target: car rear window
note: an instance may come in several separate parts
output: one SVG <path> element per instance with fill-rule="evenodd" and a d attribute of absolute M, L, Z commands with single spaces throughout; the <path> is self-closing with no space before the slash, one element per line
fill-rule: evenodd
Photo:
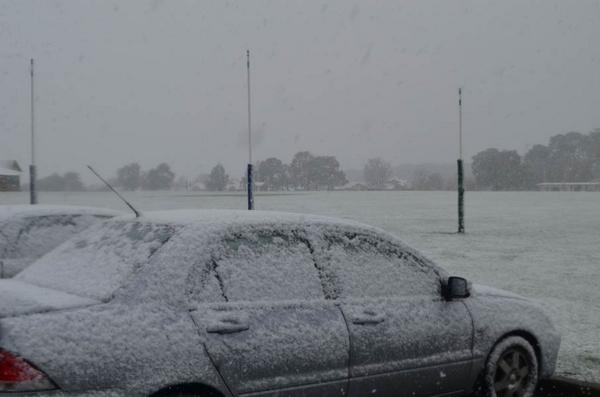
<path fill-rule="evenodd" d="M 130 275 L 145 264 L 160 247 L 169 240 L 176 230 L 172 225 L 125 221 L 113 221 L 94 226 L 59 247 L 43 257 L 19 274 L 16 278 L 29 283 L 99 300 L 108 300 Z"/>
<path fill-rule="evenodd" d="M 27 217 L 21 220 L 19 229 L 15 237 L 15 242 L 11 247 L 11 252 L 7 252 L 7 257 L 20 258 L 28 257 L 33 258 L 37 258 L 48 252 L 70 238 L 77 233 L 102 220 L 103 218 L 88 214 L 62 214 L 60 215 L 48 215 Z"/>

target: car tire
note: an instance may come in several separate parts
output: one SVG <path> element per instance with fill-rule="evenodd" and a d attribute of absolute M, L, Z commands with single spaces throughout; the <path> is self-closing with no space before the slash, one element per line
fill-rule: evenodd
<path fill-rule="evenodd" d="M 500 341 L 492 350 L 486 363 L 482 381 L 483 396 L 488 397 L 532 397 L 538 382 L 539 370 L 538 362 L 536 354 L 530 343 L 524 338 L 517 336 L 512 336 Z"/>

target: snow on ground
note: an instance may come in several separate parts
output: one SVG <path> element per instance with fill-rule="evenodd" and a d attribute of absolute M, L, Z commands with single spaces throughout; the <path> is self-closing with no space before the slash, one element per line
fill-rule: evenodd
<path fill-rule="evenodd" d="M 353 219 L 386 229 L 431 257 L 453 274 L 465 276 L 472 281 L 515 292 L 539 301 L 552 316 L 563 338 L 557 371 L 562 375 L 600 383 L 600 194 L 581 192 L 466 192 L 466 236 L 456 235 L 456 198 L 453 192 L 316 192 L 308 193 L 258 195 L 255 200 L 257 209 L 312 213 Z M 245 197 L 238 194 L 177 193 L 171 192 L 138 192 L 125 194 L 141 210 L 181 208 L 245 208 Z M 121 202 L 111 193 L 40 193 L 40 202 L 51 204 L 72 204 L 110 207 L 123 210 Z M 28 197 L 26 193 L 0 193 L 0 204 L 26 203 Z"/>

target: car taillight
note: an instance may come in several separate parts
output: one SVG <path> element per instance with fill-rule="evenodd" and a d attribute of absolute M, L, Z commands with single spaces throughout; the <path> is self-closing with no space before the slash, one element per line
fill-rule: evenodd
<path fill-rule="evenodd" d="M 38 370 L 21 358 L 11 353 L 0 349 L 0 392 L 7 391 L 15 392 L 20 391 L 25 391 L 46 390 L 55 389 L 55 386 L 45 374 Z"/>

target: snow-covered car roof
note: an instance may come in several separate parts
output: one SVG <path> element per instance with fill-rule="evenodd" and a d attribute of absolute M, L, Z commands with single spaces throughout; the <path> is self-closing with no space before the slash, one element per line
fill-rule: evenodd
<path fill-rule="evenodd" d="M 60 215 L 104 215 L 112 217 L 116 216 L 123 215 L 123 212 L 103 208 L 80 206 L 48 205 L 0 205 L 0 222 L 14 217 L 33 216 Z"/>
<path fill-rule="evenodd" d="M 383 233 L 383 230 L 351 220 L 316 215 L 271 211 L 260 211 L 256 210 L 252 211 L 240 210 L 169 210 L 165 211 L 158 211 L 144 212 L 142 216 L 136 220 L 157 223 L 171 224 L 184 226 L 189 225 L 203 225 L 217 227 L 221 226 L 224 227 L 240 224 L 259 225 L 309 224 L 316 225 L 336 225 L 351 226 L 363 229 L 368 229 L 374 232 L 378 232 Z M 133 216 L 128 215 L 115 219 L 124 219 L 133 218 Z"/>
<path fill-rule="evenodd" d="M 131 215 L 114 218 L 114 220 L 133 219 L 144 222 L 176 225 L 185 227 L 190 226 L 199 232 L 208 232 L 222 230 L 232 227 L 246 226 L 281 227 L 287 224 L 291 226 L 316 227 L 329 227 L 333 229 L 337 227 L 355 229 L 356 231 L 367 232 L 385 239 L 393 240 L 405 250 L 421 257 L 441 271 L 434 262 L 405 243 L 399 237 L 379 228 L 348 219 L 308 214 L 285 212 L 253 210 L 212 210 L 189 209 L 185 210 L 172 210 L 144 212 L 141 218 L 135 218 Z"/>

